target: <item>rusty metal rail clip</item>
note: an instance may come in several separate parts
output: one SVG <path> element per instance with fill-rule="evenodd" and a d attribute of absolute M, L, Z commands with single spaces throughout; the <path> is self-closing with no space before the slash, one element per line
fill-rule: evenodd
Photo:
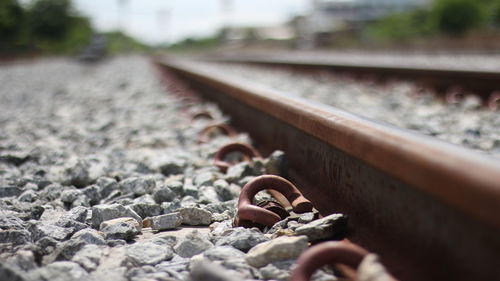
<path fill-rule="evenodd" d="M 465 97 L 465 93 L 463 88 L 455 85 L 456 86 L 449 87 L 445 95 L 445 99 L 448 104 L 457 104 L 463 101 Z"/>
<path fill-rule="evenodd" d="M 278 202 L 273 200 L 264 200 L 257 202 L 255 205 L 270 211 L 278 215 L 281 219 L 285 219 L 286 217 L 290 216 L 290 213 L 286 210 L 284 206 Z"/>
<path fill-rule="evenodd" d="M 490 96 L 488 100 L 488 107 L 493 111 L 494 111 L 498 110 L 500 103 L 500 91 L 494 91 Z"/>
<path fill-rule="evenodd" d="M 333 241 L 321 243 L 311 247 L 301 254 L 297 260 L 297 265 L 292 273 L 291 280 L 294 281 L 309 281 L 314 272 L 318 269 L 326 265 L 344 265 L 351 269 L 358 270 L 363 260 L 369 253 L 368 251 L 346 240 L 342 241 Z M 384 270 L 379 270 L 376 272 L 371 273 L 377 275 L 373 279 L 369 278 L 369 280 L 392 281 L 396 281 L 396 279 Z M 350 274 L 349 278 L 353 280 L 366 280 L 363 278 L 359 278 L 359 271 L 358 273 Z"/>
<path fill-rule="evenodd" d="M 311 211 L 313 207 L 311 202 L 302 196 L 299 190 L 289 181 L 281 177 L 273 175 L 263 175 L 256 178 L 246 184 L 242 189 L 239 197 L 237 215 L 234 224 L 237 226 L 244 226 L 253 223 L 271 227 L 276 223 L 282 219 L 280 216 L 272 211 L 252 204 L 254 196 L 260 191 L 267 189 L 275 190 L 283 194 L 290 203 L 295 213 L 302 213 Z"/>
<path fill-rule="evenodd" d="M 203 119 L 214 120 L 214 118 L 210 112 L 206 111 L 200 111 L 194 114 L 193 114 L 191 119 L 192 121 L 200 119 Z"/>
<path fill-rule="evenodd" d="M 259 207 L 263 208 L 276 214 L 282 219 L 284 219 L 289 216 L 290 216 L 290 213 L 286 210 L 284 206 L 278 202 L 273 200 L 264 200 L 257 202 L 255 205 Z M 248 220 L 240 220 L 237 218 L 239 217 L 235 218 L 234 225 L 243 227 L 248 228 L 256 227 L 262 229 L 266 226 L 265 225 Z"/>
<path fill-rule="evenodd" d="M 221 147 L 214 156 L 214 165 L 218 167 L 221 172 L 226 172 L 228 168 L 232 165 L 232 163 L 225 161 L 225 157 L 231 153 L 236 152 L 240 153 L 249 160 L 254 157 L 261 158 L 261 156 L 254 148 L 249 145 L 242 143 L 231 143 Z"/>
<path fill-rule="evenodd" d="M 206 127 L 201 131 L 200 132 L 198 138 L 198 143 L 205 143 L 209 141 L 210 137 L 210 135 L 217 131 L 218 131 L 230 137 L 233 137 L 237 135 L 236 131 L 231 127 L 226 124 L 222 123 L 220 124 L 213 124 Z"/>

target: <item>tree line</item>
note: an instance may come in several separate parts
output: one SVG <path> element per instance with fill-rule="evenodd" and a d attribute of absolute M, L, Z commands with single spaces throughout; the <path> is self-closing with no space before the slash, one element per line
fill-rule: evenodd
<path fill-rule="evenodd" d="M 32 52 L 46 54 L 73 54 L 81 50 L 90 43 L 93 35 L 97 34 L 92 27 L 89 18 L 78 13 L 72 4 L 71 0 L 34 0 L 24 5 L 17 0 L 0 0 L 0 53 L 6 53 L 23 54 Z M 108 53 L 117 53 L 133 51 L 146 51 L 149 47 L 118 31 L 104 33 L 100 33 L 106 40 L 106 45 Z"/>
<path fill-rule="evenodd" d="M 500 0 L 434 0 L 429 8 L 394 14 L 387 17 L 368 27 L 370 35 L 377 39 L 397 41 L 418 38 L 426 38 L 438 35 L 443 35 L 451 37 L 459 37 L 473 31 L 496 30 L 500 30 Z"/>
<path fill-rule="evenodd" d="M 18 53 L 26 51 L 37 51 L 54 53 L 67 52 L 71 52 L 88 44 L 93 32 L 90 22 L 88 18 L 78 14 L 74 9 L 70 0 L 40 0 L 32 1 L 26 5 L 22 5 L 16 0 L 2 0 L 0 3 L 0 50 L 4 52 L 13 52 Z"/>

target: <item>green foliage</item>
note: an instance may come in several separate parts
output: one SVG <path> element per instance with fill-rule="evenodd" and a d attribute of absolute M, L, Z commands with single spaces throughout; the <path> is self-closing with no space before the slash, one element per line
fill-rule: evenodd
<path fill-rule="evenodd" d="M 203 50 L 216 47 L 219 45 L 220 38 L 219 40 L 220 35 L 216 35 L 218 36 L 213 36 L 198 38 L 192 38 L 190 37 L 178 42 L 174 44 L 169 47 L 170 50 L 178 51 L 179 50 L 186 51 L 190 52 L 191 51 Z"/>
<path fill-rule="evenodd" d="M 111 54 L 115 54 L 127 52 L 142 52 L 150 50 L 148 46 L 138 41 L 131 37 L 126 35 L 121 32 L 115 31 L 117 32 L 110 32 L 101 34 L 104 35 L 106 39 L 107 48 L 107 52 Z"/>
<path fill-rule="evenodd" d="M 473 29 L 482 28 L 486 26 L 500 26 L 500 0 L 434 0 L 432 6 L 427 10 L 418 10 L 390 15 L 368 26 L 367 31 L 368 36 L 377 41 L 393 41 L 402 42 L 442 34 L 454 36 L 459 36 Z"/>
<path fill-rule="evenodd" d="M 2 37 L 7 36 L 11 36 L 16 32 L 19 27 L 19 23 L 21 22 L 23 15 L 23 11 L 19 3 L 15 0 L 4 0 L 0 2 L 0 33 Z"/>
<path fill-rule="evenodd" d="M 51 53 L 73 53 L 87 44 L 92 34 L 92 29 L 88 18 L 82 17 L 73 12 L 72 6 L 70 0 L 34 0 L 25 8 L 19 4 L 18 0 L 0 0 L 0 51 L 18 53 L 22 53 L 23 50 L 36 50 Z"/>
<path fill-rule="evenodd" d="M 382 41 L 403 41 L 418 37 L 422 37 L 433 33 L 432 27 L 429 24 L 429 12 L 425 10 L 415 10 L 415 11 L 403 13 L 393 14 L 368 27 L 367 32 L 369 37 Z"/>
<path fill-rule="evenodd" d="M 0 49 L 5 48 L 8 42 L 17 41 L 22 28 L 22 23 L 24 19 L 24 12 L 22 8 L 16 0 L 1 0 L 0 3 Z"/>
<path fill-rule="evenodd" d="M 82 46 L 89 44 L 91 36 L 94 32 L 91 25 L 90 20 L 86 17 L 77 16 L 73 16 L 71 19 L 71 23 L 66 36 L 66 42 L 69 42 L 65 49 L 70 49 L 74 50 Z"/>
<path fill-rule="evenodd" d="M 72 19 L 70 14 L 71 12 L 71 2 L 68 0 L 38 0 L 33 3 L 29 10 L 28 23 L 32 33 L 36 39 L 47 40 L 60 40 L 64 38 L 71 27 L 71 23 Z"/>
<path fill-rule="evenodd" d="M 460 35 L 473 28 L 483 25 L 487 19 L 487 14 L 485 8 L 485 4 L 476 0 L 436 0 L 432 10 L 432 20 L 438 30 L 444 33 L 454 35 Z"/>
<path fill-rule="evenodd" d="M 37 50 L 43 53 L 73 54 L 81 50 L 90 43 L 92 36 L 94 32 L 88 18 L 78 15 L 73 9 L 72 0 L 32 0 L 25 8 L 19 4 L 18 0 L 0 0 L 0 51 L 5 52 L 12 52 L 19 53 L 23 50 Z M 116 53 L 132 51 L 143 51 L 148 50 L 148 47 L 130 37 L 118 32 L 105 33 L 109 53 Z"/>
<path fill-rule="evenodd" d="M 88 44 L 93 33 L 90 23 L 88 18 L 83 17 L 71 16 L 68 20 L 66 29 L 62 38 L 58 39 L 51 38 L 49 39 L 37 39 L 36 46 L 41 50 L 45 52 L 52 53 L 74 53 L 76 52 Z"/>
<path fill-rule="evenodd" d="M 500 0 L 497 0 L 489 5 L 489 9 L 491 18 L 492 25 L 498 28 L 499 26 L 500 28 Z"/>

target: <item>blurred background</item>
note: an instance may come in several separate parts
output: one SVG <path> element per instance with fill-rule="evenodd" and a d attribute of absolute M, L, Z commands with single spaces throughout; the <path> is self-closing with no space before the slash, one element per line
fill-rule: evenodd
<path fill-rule="evenodd" d="M 229 50 L 313 50 L 317 49 L 400 50 L 444 50 L 494 52 L 500 49 L 500 0 L 275 0 L 271 1 L 257 0 L 186 0 L 180 1 L 162 0 L 0 0 L 0 57 L 5 58 L 20 56 L 53 55 L 76 55 L 85 58 L 107 54 L 131 52 L 225 52 Z"/>

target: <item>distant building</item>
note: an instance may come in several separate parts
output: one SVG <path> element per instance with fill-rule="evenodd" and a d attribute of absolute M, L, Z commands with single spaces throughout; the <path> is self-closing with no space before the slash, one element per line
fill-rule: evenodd
<path fill-rule="evenodd" d="M 219 39 L 226 44 L 230 44 L 251 43 L 267 41 L 287 41 L 295 39 L 296 35 L 293 28 L 290 25 L 284 24 L 280 25 L 255 27 L 253 26 L 227 27 L 220 31 Z"/>
<path fill-rule="evenodd" d="M 432 0 L 312 0 L 312 8 L 309 14 L 302 18 L 296 20 L 301 23 L 295 25 L 296 33 L 305 45 L 312 44 L 319 37 L 324 37 L 336 32 L 355 29 L 363 24 L 377 19 L 392 13 L 406 11 L 425 7 L 429 5 Z"/>

